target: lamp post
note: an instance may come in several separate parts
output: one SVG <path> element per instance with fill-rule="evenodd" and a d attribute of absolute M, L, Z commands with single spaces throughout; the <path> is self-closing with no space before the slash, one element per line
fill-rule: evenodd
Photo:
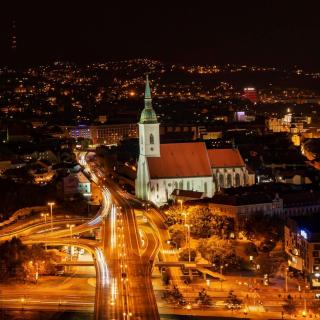
<path fill-rule="evenodd" d="M 74 226 L 75 228 L 75 224 L 67 224 L 66 227 L 70 229 L 70 234 L 71 240 L 73 235 L 72 230 Z M 74 247 L 72 244 L 70 247 L 70 257 L 72 261 L 72 257 L 74 253 Z"/>
<path fill-rule="evenodd" d="M 47 213 L 41 213 L 41 217 L 44 217 L 45 225 L 47 222 L 47 216 L 49 216 L 49 214 Z"/>
<path fill-rule="evenodd" d="M 287 294 L 288 290 L 288 267 L 286 267 L 285 270 L 285 291 Z"/>
<path fill-rule="evenodd" d="M 304 308 L 302 312 L 302 316 L 305 317 L 307 316 L 307 309 L 306 294 L 306 290 L 308 287 L 307 283 L 306 285 L 305 283 L 304 294 Z"/>
<path fill-rule="evenodd" d="M 188 213 L 187 212 L 183 212 L 182 214 L 184 217 L 184 223 L 186 226 L 187 222 L 187 217 Z"/>
<path fill-rule="evenodd" d="M 189 260 L 189 264 L 191 261 L 191 253 L 190 238 L 190 229 L 191 225 L 189 224 L 185 224 L 185 225 L 187 229 L 187 237 L 186 235 L 188 246 L 188 250 Z"/>
<path fill-rule="evenodd" d="M 68 226 L 66 227 L 70 229 L 70 234 L 71 240 L 73 235 L 72 230 L 74 226 L 75 228 L 75 224 L 69 224 L 65 225 Z"/>
<path fill-rule="evenodd" d="M 53 206 L 56 204 L 53 202 L 48 202 L 48 206 L 50 206 L 50 210 L 51 224 L 51 232 L 53 232 Z"/>
<path fill-rule="evenodd" d="M 180 203 L 180 210 L 182 213 L 183 202 L 184 201 L 180 199 L 179 198 L 178 203 Z"/>

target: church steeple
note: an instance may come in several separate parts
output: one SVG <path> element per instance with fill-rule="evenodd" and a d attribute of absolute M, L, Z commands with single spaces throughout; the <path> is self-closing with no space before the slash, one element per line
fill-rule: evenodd
<path fill-rule="evenodd" d="M 159 125 L 156 114 L 152 106 L 152 102 L 150 85 L 148 75 L 146 77 L 145 91 L 144 102 L 144 108 L 141 114 L 139 124 L 139 134 L 140 154 L 149 157 L 160 157 L 160 140 Z"/>
<path fill-rule="evenodd" d="M 146 103 L 146 100 L 150 100 L 152 99 L 151 97 L 151 93 L 149 81 L 148 74 L 146 76 L 145 94 L 144 98 Z"/>
<path fill-rule="evenodd" d="M 140 121 L 140 123 L 158 123 L 157 119 L 156 114 L 152 107 L 152 101 L 151 92 L 148 75 L 146 77 L 145 93 L 144 100 L 144 108 L 141 114 Z"/>

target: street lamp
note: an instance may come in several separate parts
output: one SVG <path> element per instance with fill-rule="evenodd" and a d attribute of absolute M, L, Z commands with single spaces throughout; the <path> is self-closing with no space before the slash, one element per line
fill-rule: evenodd
<path fill-rule="evenodd" d="M 66 227 L 70 229 L 70 234 L 71 240 L 73 235 L 72 233 L 72 230 L 74 226 L 75 228 L 75 224 L 67 224 Z M 71 245 L 70 248 L 70 259 L 71 257 L 71 260 L 74 253 L 74 246 Z"/>
<path fill-rule="evenodd" d="M 187 212 L 183 212 L 182 214 L 184 217 L 184 223 L 186 226 L 187 222 L 187 218 L 188 214 Z"/>
<path fill-rule="evenodd" d="M 53 202 L 48 202 L 49 203 L 47 203 L 49 207 L 50 205 L 50 209 L 51 223 L 51 232 L 53 232 L 53 206 L 56 204 Z"/>
<path fill-rule="evenodd" d="M 44 217 L 45 225 L 47 222 L 47 218 L 49 215 L 49 213 L 41 213 L 41 217 Z"/>
<path fill-rule="evenodd" d="M 305 284 L 304 293 L 304 310 L 302 312 L 302 316 L 305 317 L 307 316 L 307 308 L 306 293 L 306 289 L 308 289 L 308 285 Z"/>
<path fill-rule="evenodd" d="M 287 294 L 288 290 L 288 267 L 286 267 L 285 270 L 285 291 Z"/>
<path fill-rule="evenodd" d="M 187 229 L 187 236 L 188 248 L 189 260 L 189 264 L 191 261 L 191 253 L 190 238 L 190 229 L 191 225 L 189 224 L 185 224 L 185 225 Z"/>
<path fill-rule="evenodd" d="M 70 236 L 72 240 L 73 233 L 72 235 L 72 230 L 74 226 L 75 228 L 75 224 L 69 224 L 65 225 L 68 226 L 66 227 L 70 229 Z"/>
<path fill-rule="evenodd" d="M 179 199 L 178 202 L 179 204 L 180 202 L 180 209 L 182 213 L 183 200 Z"/>

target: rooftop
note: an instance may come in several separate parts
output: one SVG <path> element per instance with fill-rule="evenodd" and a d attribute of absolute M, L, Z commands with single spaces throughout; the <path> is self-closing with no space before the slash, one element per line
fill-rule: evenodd
<path fill-rule="evenodd" d="M 242 158 L 238 149 L 208 149 L 208 154 L 210 162 L 211 167 L 219 167 L 217 168 L 226 167 L 241 167 L 245 166 L 245 164 Z"/>
<path fill-rule="evenodd" d="M 149 169 L 151 179 L 166 178 L 174 178 L 199 177 L 212 176 L 210 164 L 207 154 L 206 145 L 202 142 L 191 142 L 187 143 L 160 144 L 160 151 L 161 157 L 147 157 Z"/>
<path fill-rule="evenodd" d="M 244 194 L 240 196 L 238 195 L 217 194 L 213 196 L 210 200 L 211 203 L 230 205 L 234 206 L 238 206 L 254 204 L 271 203 L 273 199 L 268 194 L 262 193 L 257 193 L 259 192 L 256 193 Z"/>

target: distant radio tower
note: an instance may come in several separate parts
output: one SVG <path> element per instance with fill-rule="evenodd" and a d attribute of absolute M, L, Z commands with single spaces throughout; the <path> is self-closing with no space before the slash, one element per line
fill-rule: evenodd
<path fill-rule="evenodd" d="M 16 24 L 15 20 L 13 20 L 12 25 L 11 42 L 11 48 L 13 52 L 16 52 L 17 46 L 16 28 Z"/>

